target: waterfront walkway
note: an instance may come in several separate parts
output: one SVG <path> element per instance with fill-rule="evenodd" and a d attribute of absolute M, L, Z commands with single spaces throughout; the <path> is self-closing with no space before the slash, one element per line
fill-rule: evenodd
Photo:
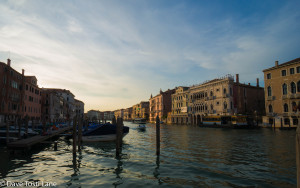
<path fill-rule="evenodd" d="M 7 144 L 7 147 L 13 149 L 28 149 L 32 146 L 36 144 L 40 143 L 50 138 L 58 135 L 62 133 L 71 129 L 72 129 L 72 126 L 68 127 L 61 128 L 58 130 L 52 132 L 51 134 L 42 136 L 43 135 L 39 135 L 35 136 L 25 139 L 23 139 L 13 142 Z"/>

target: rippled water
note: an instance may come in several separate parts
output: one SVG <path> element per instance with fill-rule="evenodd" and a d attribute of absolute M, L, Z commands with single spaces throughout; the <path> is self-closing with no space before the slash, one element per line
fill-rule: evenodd
<path fill-rule="evenodd" d="M 58 151 L 53 151 L 53 144 L 41 144 L 28 153 L 18 153 L 10 156 L 3 146 L 0 150 L 0 187 L 4 181 L 17 182 L 54 182 L 59 187 L 139 187 L 154 187 L 158 186 L 167 187 L 284 187 L 296 187 L 295 131 L 283 131 L 266 129 L 254 130 L 246 130 L 203 128 L 190 126 L 161 125 L 161 154 L 158 158 L 155 154 L 155 125 L 148 124 L 145 132 L 137 130 L 135 125 L 125 122 L 130 128 L 130 132 L 124 139 L 122 155 L 120 159 L 115 159 L 115 143 L 102 143 L 84 144 L 82 152 L 78 154 L 75 161 L 73 159 L 71 142 L 63 138 L 59 138 Z"/>

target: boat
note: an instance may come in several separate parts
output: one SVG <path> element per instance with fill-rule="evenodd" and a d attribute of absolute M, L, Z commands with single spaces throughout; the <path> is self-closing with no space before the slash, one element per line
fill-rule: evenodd
<path fill-rule="evenodd" d="M 146 119 L 142 118 L 137 118 L 133 120 L 133 123 L 138 124 L 146 124 Z"/>
<path fill-rule="evenodd" d="M 82 141 L 85 142 L 100 142 L 111 141 L 115 141 L 117 136 L 116 134 L 117 128 L 118 127 L 114 124 L 106 123 L 107 124 L 102 124 L 94 128 L 87 131 L 83 132 L 82 137 Z M 123 137 L 127 134 L 129 133 L 129 127 L 125 126 L 123 128 Z"/>
<path fill-rule="evenodd" d="M 146 125 L 145 124 L 141 124 L 137 126 L 137 130 L 138 129 L 142 131 L 145 131 L 146 129 Z"/>

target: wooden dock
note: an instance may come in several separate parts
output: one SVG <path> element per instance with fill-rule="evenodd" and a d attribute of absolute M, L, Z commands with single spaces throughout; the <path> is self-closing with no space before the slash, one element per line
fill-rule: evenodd
<path fill-rule="evenodd" d="M 51 134 L 42 136 L 43 135 L 39 135 L 31 137 L 26 139 L 22 139 L 17 141 L 8 143 L 7 146 L 8 148 L 15 149 L 28 149 L 32 146 L 36 144 L 40 143 L 50 138 L 58 135 L 64 132 L 72 129 L 71 125 L 70 127 L 67 127 L 61 128 L 58 130 L 52 132 Z"/>

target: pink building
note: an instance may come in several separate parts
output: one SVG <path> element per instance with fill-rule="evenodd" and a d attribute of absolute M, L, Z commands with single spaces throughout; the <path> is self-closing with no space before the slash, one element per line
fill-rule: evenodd
<path fill-rule="evenodd" d="M 161 89 L 159 94 L 154 97 L 153 98 L 151 94 L 151 98 L 149 100 L 150 117 L 149 120 L 151 122 L 155 122 L 157 116 L 161 119 L 159 120 L 166 122 L 167 118 L 168 112 L 171 112 L 172 108 L 172 104 L 171 95 L 175 93 L 175 89 L 169 90 L 169 89 L 163 93 Z"/>
<path fill-rule="evenodd" d="M 37 84 L 37 78 L 34 76 L 25 76 L 25 89 L 24 102 L 24 106 L 23 117 L 27 116 L 29 119 L 34 120 L 41 120 L 41 91 Z"/>

